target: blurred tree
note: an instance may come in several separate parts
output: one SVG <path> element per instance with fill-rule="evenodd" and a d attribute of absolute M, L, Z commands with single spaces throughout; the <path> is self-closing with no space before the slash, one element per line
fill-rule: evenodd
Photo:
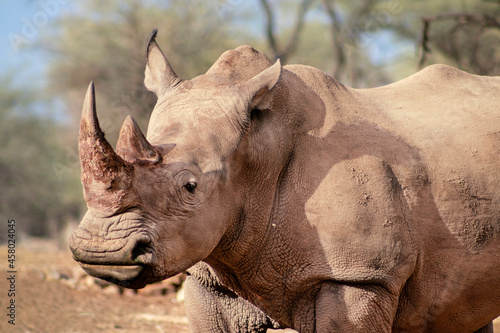
<path fill-rule="evenodd" d="M 346 44 L 352 47 L 358 47 L 362 41 L 362 34 L 367 32 L 367 28 L 373 28 L 369 23 L 374 18 L 369 16 L 378 0 L 373 0 L 351 1 L 347 3 L 333 0 L 323 0 L 324 9 L 329 18 L 331 44 L 333 53 L 333 60 L 334 64 L 331 72 L 334 77 L 341 79 L 345 77 L 344 73 L 348 73 L 346 78 L 353 84 L 357 82 L 359 77 L 364 77 L 363 69 L 360 65 L 363 54 L 358 52 L 351 52 L 347 55 L 349 48 L 346 48 Z"/>
<path fill-rule="evenodd" d="M 500 2 L 496 0 L 425 0 L 419 1 L 401 0 L 297 0 L 293 2 L 280 0 L 260 0 L 263 14 L 267 41 L 271 53 L 276 54 L 288 63 L 293 62 L 309 64 L 324 70 L 343 83 L 356 87 L 364 87 L 385 84 L 413 73 L 418 69 L 418 64 L 447 63 L 470 72 L 479 74 L 498 75 L 500 64 L 500 50 L 497 46 L 500 41 Z M 413 51 L 420 46 L 420 59 Z M 282 15 L 281 20 L 277 20 L 278 14 Z"/>
<path fill-rule="evenodd" d="M 0 88 L 0 152 L 0 215 L 4 218 L 16 220 L 17 231 L 39 236 L 54 236 L 67 219 L 79 218 L 82 206 L 81 189 L 79 185 L 78 164 L 69 163 L 66 157 L 64 138 L 64 128 L 56 123 L 48 117 L 37 116 L 35 112 L 37 98 L 36 94 L 28 89 L 20 89 L 12 88 L 12 77 L 2 77 L 3 84 Z M 58 166 L 63 166 L 71 172 L 60 173 Z"/>
<path fill-rule="evenodd" d="M 85 89 L 91 80 L 96 82 L 98 103 L 104 129 L 115 139 L 121 122 L 117 120 L 132 113 L 143 128 L 157 99 L 143 87 L 144 56 L 145 42 L 152 28 L 160 28 L 158 40 L 177 74 L 185 78 L 190 78 L 205 71 L 223 51 L 246 42 L 267 51 L 271 58 L 278 57 L 285 63 L 295 62 L 309 64 L 324 70 L 345 84 L 360 87 L 384 84 L 417 70 L 415 56 L 398 50 L 399 45 L 422 44 L 421 63 L 446 62 L 472 72 L 494 75 L 498 62 L 498 30 L 491 27 L 492 18 L 499 14 L 499 3 L 492 0 L 425 0 L 421 1 L 399 0 L 254 0 L 260 5 L 251 18 L 240 10 L 242 0 L 219 0 L 214 2 L 170 0 L 150 0 L 143 2 L 128 0 L 91 0 L 78 4 L 75 10 L 58 21 L 51 32 L 44 30 L 45 35 L 40 44 L 51 53 L 50 83 L 54 93 L 64 98 L 73 115 L 78 118 Z M 405 75 L 394 75 L 393 63 L 401 62 L 403 55 L 411 59 L 406 69 L 398 68 Z M 260 40 L 248 25 L 261 25 L 264 40 Z M 391 46 L 379 44 L 383 37 L 392 42 Z M 247 27 L 237 23 L 243 17 Z"/>
<path fill-rule="evenodd" d="M 240 40 L 251 41 L 243 32 L 238 33 L 231 25 L 234 19 L 235 11 L 231 3 L 221 2 L 208 3 L 200 0 L 186 2 L 180 0 L 139 2 L 132 0 L 93 0 L 80 4 L 73 13 L 65 16 L 55 24 L 54 29 L 46 34 L 40 45 L 52 55 L 49 76 L 53 93 L 63 97 L 75 118 L 79 118 L 83 98 L 89 82 L 93 80 L 96 86 L 98 110 L 102 127 L 111 137 L 110 141 L 114 143 L 122 120 L 131 113 L 145 131 L 149 116 L 156 102 L 156 96 L 146 90 L 143 84 L 145 64 L 145 51 L 147 39 L 153 28 L 159 28 L 158 41 L 173 68 L 179 76 L 188 79 L 205 72 L 223 52 L 240 44 L 234 36 L 238 35 Z"/>
<path fill-rule="evenodd" d="M 266 20 L 266 33 L 268 45 L 274 54 L 275 58 L 279 58 L 284 63 L 288 61 L 288 56 L 294 53 L 299 43 L 299 39 L 304 26 L 305 16 L 310 6 L 314 0 L 301 0 L 298 6 L 297 14 L 291 31 L 291 35 L 288 39 L 288 41 L 283 47 L 276 37 L 276 29 L 275 27 L 276 23 L 275 12 L 268 0 L 259 0 L 265 14 Z"/>
<path fill-rule="evenodd" d="M 420 53 L 421 54 L 419 63 L 421 66 L 427 63 L 427 59 L 432 50 L 431 44 L 435 45 L 436 48 L 446 56 L 453 60 L 458 67 L 471 72 L 483 75 L 500 75 L 500 51 L 497 46 L 500 45 L 500 14 L 500 2 L 495 9 L 496 13 L 487 14 L 466 12 L 441 14 L 430 16 L 426 16 L 422 18 L 423 26 L 421 38 Z M 441 29 L 436 32 L 435 25 L 442 25 Z M 449 32 L 444 35 L 443 31 Z"/>
<path fill-rule="evenodd" d="M 500 2 L 496 0 L 446 0 L 417 2 L 408 0 L 401 0 L 401 4 L 404 9 L 404 15 L 394 25 L 394 29 L 399 35 L 414 41 L 419 49 L 419 56 L 418 63 L 420 67 L 434 63 L 445 63 L 475 74 L 490 75 L 500 75 L 500 29 Z"/>
<path fill-rule="evenodd" d="M 389 27 L 378 19 L 379 13 L 374 11 L 382 0 L 305 0 L 295 1 L 295 14 L 290 9 L 294 5 L 289 1 L 271 0 L 260 0 L 265 19 L 265 34 L 270 52 L 281 58 L 282 62 L 308 64 L 319 68 L 327 72 L 340 81 L 348 85 L 360 87 L 380 84 L 388 82 L 387 75 L 369 58 L 373 49 L 367 42 L 376 33 Z M 276 24 L 278 14 L 282 15 L 280 24 Z"/>

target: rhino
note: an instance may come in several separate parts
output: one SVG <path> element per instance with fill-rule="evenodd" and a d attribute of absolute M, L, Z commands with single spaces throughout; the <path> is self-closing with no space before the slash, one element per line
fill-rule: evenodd
<path fill-rule="evenodd" d="M 140 288 L 188 270 L 185 286 L 186 313 L 192 332 L 253 332 L 289 328 L 303 332 L 493 332 L 492 320 L 500 314 L 500 77 L 475 76 L 445 65 L 432 65 L 399 82 L 371 89 L 355 89 L 345 86 L 320 70 L 302 65 L 281 65 L 279 60 L 273 63 L 267 56 L 247 45 L 224 52 L 206 73 L 186 81 L 177 76 L 156 42 L 156 29 L 148 40 L 144 86 L 158 97 L 145 136 L 132 117 L 125 118 L 115 150 L 107 141 L 98 123 L 93 82 L 87 90 L 80 123 L 79 150 L 83 191 L 88 210 L 69 242 L 74 258 L 88 274 L 130 288 Z"/>

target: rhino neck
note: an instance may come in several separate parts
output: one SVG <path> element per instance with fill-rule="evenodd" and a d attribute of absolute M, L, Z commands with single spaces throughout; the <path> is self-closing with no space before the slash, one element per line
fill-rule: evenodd
<path fill-rule="evenodd" d="M 272 270 L 272 267 L 279 267 L 284 270 L 288 270 L 286 263 L 279 263 L 280 258 L 287 257 L 294 257 L 294 253 L 287 253 L 277 242 L 289 243 L 289 239 L 281 226 L 286 221 L 278 221 L 277 216 L 279 209 L 281 179 L 287 168 L 281 172 L 268 173 L 261 170 L 246 169 L 249 174 L 256 175 L 247 178 L 241 183 L 248 192 L 240 197 L 240 212 L 230 231 L 224 236 L 219 245 L 205 261 L 211 266 L 221 282 L 242 297 L 259 307 L 284 327 L 290 326 L 292 321 L 289 315 L 285 313 L 275 307 L 274 299 L 282 299 L 286 291 L 280 285 L 276 285 L 274 281 L 280 281 L 284 272 Z M 254 180 L 260 177 L 262 180 L 258 183 Z"/>
<path fill-rule="evenodd" d="M 270 314 L 283 325 L 291 325 L 292 317 L 285 306 L 278 306 L 271 300 L 292 298 L 300 291 L 287 289 L 290 285 L 303 286 L 306 280 L 319 272 L 310 265 L 311 257 L 322 255 L 311 245 L 316 243 L 308 240 L 315 235 L 306 222 L 303 211 L 293 216 L 302 207 L 294 207 L 295 197 L 300 189 L 300 180 L 296 176 L 300 173 L 302 160 L 296 158 L 303 155 L 300 150 L 307 149 L 302 143 L 312 129 L 322 127 L 325 116 L 325 106 L 319 96 L 306 86 L 299 77 L 288 71 L 284 71 L 282 81 L 275 91 L 271 110 L 253 111 L 251 124 L 234 153 L 227 161 L 230 172 L 230 187 L 234 189 L 239 207 L 239 215 L 211 255 L 205 260 L 214 270 L 226 285 Z M 305 272 L 301 276 L 289 277 L 298 270 Z M 295 280 L 292 284 L 287 283 L 287 278 Z M 292 96 L 291 91 L 301 92 Z"/>
<path fill-rule="evenodd" d="M 242 183 L 248 191 L 240 198 L 241 208 L 239 216 L 230 233 L 226 234 L 220 244 L 205 261 L 211 266 L 222 283 L 244 298 L 250 301 L 283 327 L 293 327 L 294 323 L 306 320 L 309 304 L 313 304 L 312 300 L 302 299 L 300 304 L 296 303 L 297 295 L 302 294 L 315 295 L 319 287 L 316 283 L 311 284 L 312 278 L 322 275 L 329 279 L 328 267 L 323 265 L 322 254 L 314 245 L 318 241 L 310 241 L 317 236 L 300 214 L 294 215 L 298 207 L 294 207 L 292 198 L 295 194 L 297 184 L 290 179 L 299 167 L 292 151 L 287 157 L 281 170 L 273 170 L 269 172 L 251 170 L 256 177 L 249 177 Z M 260 182 L 254 181 L 260 176 Z M 320 268 L 310 262 L 319 264 Z"/>
<path fill-rule="evenodd" d="M 284 201 L 283 194 L 294 196 L 293 191 L 302 191 L 294 187 L 301 169 L 301 163 L 308 163 L 303 160 L 298 161 L 296 156 L 304 156 L 303 151 L 311 148 L 303 142 L 321 135 L 323 130 L 342 117 L 331 105 L 325 106 L 324 97 L 315 92 L 321 89 L 313 89 L 305 82 L 315 81 L 337 101 L 350 92 L 339 83 L 332 88 L 327 81 L 336 82 L 325 74 L 311 67 L 299 66 L 288 66 L 284 69 L 279 84 L 271 91 L 273 95 L 270 110 L 252 110 L 250 124 L 233 153 L 226 161 L 228 170 L 230 170 L 230 186 L 237 194 L 240 210 L 239 220 L 233 223 L 221 244 L 228 244 L 229 248 L 234 249 L 230 255 L 226 255 L 228 249 L 220 249 L 227 259 L 234 259 L 235 265 L 246 261 L 241 258 L 254 258 L 263 248 L 270 235 L 277 235 L 275 226 L 284 221 L 278 220 L 284 215 L 278 211 L 287 208 L 294 200 Z M 336 104 L 333 100 L 327 101 Z"/>

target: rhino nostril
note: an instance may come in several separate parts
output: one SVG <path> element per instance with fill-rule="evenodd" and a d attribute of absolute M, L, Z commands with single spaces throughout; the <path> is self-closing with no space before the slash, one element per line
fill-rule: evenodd
<path fill-rule="evenodd" d="M 152 249 L 150 245 L 151 241 L 150 236 L 142 234 L 137 240 L 136 244 L 132 251 L 132 258 L 135 263 L 143 264 L 147 264 L 152 262 L 153 255 L 152 254 Z"/>
<path fill-rule="evenodd" d="M 151 241 L 150 237 L 146 234 L 141 234 L 137 241 L 140 244 L 146 244 L 146 245 L 150 243 Z"/>

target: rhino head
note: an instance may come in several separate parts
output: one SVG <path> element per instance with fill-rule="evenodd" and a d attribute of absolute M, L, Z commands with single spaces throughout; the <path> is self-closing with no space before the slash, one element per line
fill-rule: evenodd
<path fill-rule="evenodd" d="M 99 125 L 96 109 L 94 85 L 90 84 L 85 98 L 80 125 L 79 152 L 81 167 L 81 179 L 88 210 L 78 228 L 70 238 L 70 247 L 74 257 L 89 274 L 129 288 L 140 288 L 183 271 L 210 255 L 226 236 L 240 213 L 238 197 L 234 192 L 236 171 L 230 171 L 228 164 L 235 150 L 248 123 L 251 109 L 265 109 L 269 107 L 268 93 L 279 81 L 281 70 L 279 61 L 251 78 L 236 84 L 229 79 L 208 73 L 188 81 L 180 79 L 172 69 L 155 41 L 155 30 L 148 43 L 146 61 L 145 86 L 159 97 L 150 121 L 147 139 L 131 116 L 126 118 L 121 129 L 115 151 L 107 141 Z"/>

